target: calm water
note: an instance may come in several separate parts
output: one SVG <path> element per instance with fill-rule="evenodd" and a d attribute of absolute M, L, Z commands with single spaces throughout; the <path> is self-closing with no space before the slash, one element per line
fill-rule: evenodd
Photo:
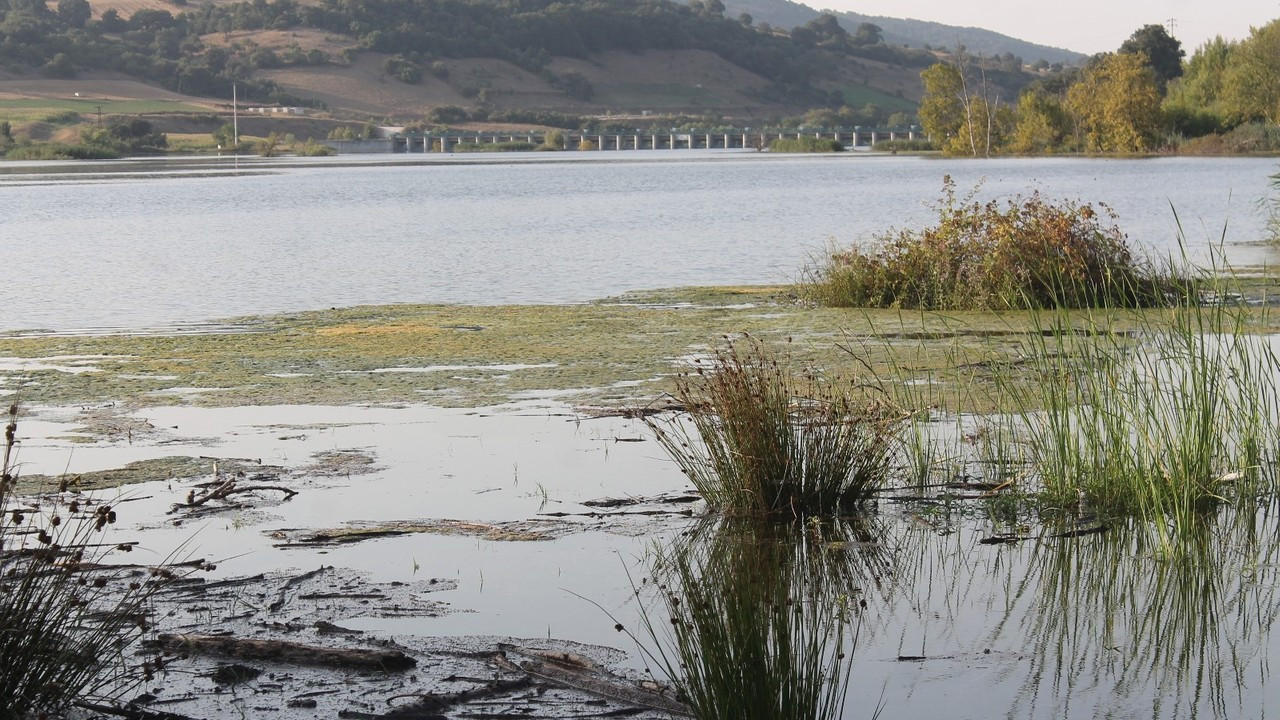
<path fill-rule="evenodd" d="M 1225 255 L 1236 265 L 1277 261 L 1277 251 L 1258 243 L 1265 223 L 1256 203 L 1267 194 L 1273 159 L 1176 159 L 1145 160 L 1010 159 L 981 162 L 870 156 L 777 157 L 738 152 L 647 152 L 424 160 L 422 156 L 273 161 L 216 159 L 156 160 L 100 164 L 45 163 L 0 166 L 0 236 L 6 240 L 2 330 L 150 327 L 260 313 L 373 303 L 453 302 L 481 303 L 586 301 L 628 290 L 698 284 L 782 282 L 794 279 L 800 266 L 827 243 L 865 240 L 890 227 L 926 224 L 945 175 L 953 175 L 962 191 L 985 179 L 982 197 L 1043 190 L 1048 196 L 1111 204 L 1132 240 L 1162 253 L 1177 252 L 1176 207 L 1193 258 L 1204 261 L 1226 225 Z"/>
<path fill-rule="evenodd" d="M 654 577 L 654 553 L 688 552 L 711 563 L 708 583 L 724 594 L 756 587 L 731 581 L 757 557 L 780 548 L 785 559 L 774 571 L 785 581 L 868 603 L 861 611 L 844 718 L 866 720 L 882 702 L 884 719 L 1256 719 L 1274 715 L 1277 696 L 1269 670 L 1280 657 L 1280 635 L 1269 634 L 1280 615 L 1280 504 L 1264 499 L 1255 512 L 1219 509 L 1172 556 L 1156 551 L 1150 525 L 1112 522 L 1106 532 L 1065 539 L 1038 523 L 1019 532 L 1033 537 L 1014 544 L 982 544 L 982 539 L 1012 528 L 991 518 L 980 501 L 883 502 L 857 525 L 789 526 L 762 533 L 751 525 L 681 517 L 571 518 L 565 536 L 542 542 L 497 542 L 466 535 L 411 534 L 325 548 L 282 549 L 269 533 L 280 528 L 339 528 L 352 519 L 375 523 L 440 518 L 492 522 L 531 522 L 534 531 L 557 528 L 542 512 L 591 512 L 581 502 L 600 497 L 640 497 L 684 490 L 689 483 L 652 442 L 615 442 L 650 435 L 642 421 L 615 418 L 580 421 L 531 406 L 498 414 L 424 407 L 148 408 L 130 414 L 159 428 L 159 434 L 131 442 L 73 444 L 67 436 L 80 420 L 75 408 L 20 424 L 23 472 L 78 472 L 158 456 L 213 453 L 296 467 L 334 449 L 358 449 L 376 459 L 376 470 L 352 477 L 290 476 L 281 480 L 302 492 L 287 503 L 265 496 L 250 508 L 174 525 L 157 521 L 187 494 L 193 480 L 134 485 L 120 538 L 141 542 L 141 558 L 161 558 L 173 547 L 218 562 L 209 580 L 325 564 L 365 570 L 378 582 L 413 582 L 435 577 L 458 582 L 457 589 L 432 595 L 459 612 L 441 617 L 342 615 L 325 619 L 412 644 L 412 637 L 472 635 L 565 639 L 622 648 L 636 669 L 647 663 L 596 602 L 654 647 L 641 628 L 643 611 L 664 628 L 664 604 L 650 592 L 633 595 L 632 584 Z M 205 693 L 204 705 L 180 705 L 195 717 L 225 717 L 226 694 Z M 170 681 L 168 691 L 186 693 L 192 685 Z M 275 694 L 248 695 L 267 704 Z"/>

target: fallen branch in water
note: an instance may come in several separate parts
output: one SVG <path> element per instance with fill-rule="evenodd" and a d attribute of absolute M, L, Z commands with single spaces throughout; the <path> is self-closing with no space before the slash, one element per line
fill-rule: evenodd
<path fill-rule="evenodd" d="M 178 503 L 174 505 L 174 509 L 185 508 L 196 508 L 204 505 L 212 500 L 223 500 L 234 494 L 258 491 L 275 491 L 284 492 L 286 501 L 299 492 L 280 485 L 251 485 L 239 486 L 237 482 L 246 478 L 242 470 L 222 481 L 215 462 L 214 467 L 214 480 L 209 489 L 197 496 L 195 489 L 189 492 L 185 503 Z M 259 474 L 254 478 L 270 477 Z"/>
<path fill-rule="evenodd" d="M 147 644 L 172 653 L 209 653 L 242 659 L 359 669 L 390 671 L 406 670 L 417 666 L 416 660 L 400 651 L 385 651 L 361 649 L 332 648 L 275 640 L 246 639 L 237 637 L 194 634 L 163 634 Z"/>

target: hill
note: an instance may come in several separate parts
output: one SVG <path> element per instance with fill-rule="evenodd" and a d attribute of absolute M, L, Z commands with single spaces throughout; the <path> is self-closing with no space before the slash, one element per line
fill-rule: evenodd
<path fill-rule="evenodd" d="M 726 14 L 736 16 L 744 12 L 751 15 L 756 22 L 767 22 L 779 28 L 792 28 L 810 22 L 824 11 L 834 14 L 845 28 L 852 32 L 862 23 L 872 23 L 882 28 L 884 41 L 891 45 L 906 45 L 917 48 L 932 47 L 954 48 L 963 44 L 969 53 L 995 57 L 1009 53 L 1031 63 L 1041 58 L 1050 63 L 1076 64 L 1087 58 L 1084 54 L 1064 49 L 1031 43 L 982 28 L 951 26 L 935 22 L 829 10 L 821 11 L 791 0 L 725 0 Z"/>
<path fill-rule="evenodd" d="M 212 0 L 6 0 L 0 7 L 0 64 L 11 74 L 1 79 L 0 116 L 21 105 L 20 79 L 29 86 L 108 73 L 212 104 L 229 101 L 233 82 L 245 104 L 304 105 L 342 117 L 407 123 L 458 116 L 449 106 L 467 107 L 473 119 L 524 109 L 596 116 L 682 115 L 752 124 L 817 108 L 856 107 L 859 124 L 885 123 L 893 112 L 912 112 L 921 93 L 919 71 L 936 60 L 932 53 L 855 36 L 828 17 L 817 17 L 790 32 L 728 16 L 719 0 L 693 0 L 688 5 L 658 0 L 284 0 L 237 2 Z M 1001 80 L 1015 85 L 1028 79 L 1014 69 Z"/>

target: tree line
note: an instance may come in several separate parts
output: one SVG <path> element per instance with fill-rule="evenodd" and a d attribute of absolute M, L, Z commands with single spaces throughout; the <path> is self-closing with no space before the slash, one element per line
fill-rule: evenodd
<path fill-rule="evenodd" d="M 1280 150 L 1280 137 L 1266 129 L 1280 121 L 1280 19 L 1253 30 L 1248 38 L 1230 43 L 1219 37 L 1199 47 L 1188 61 L 1180 42 L 1159 25 L 1147 25 L 1134 32 L 1117 51 L 1095 55 L 1083 68 L 1068 68 L 1037 80 L 1015 95 L 1003 93 L 991 82 L 985 66 L 959 54 L 949 62 L 934 64 L 921 73 L 925 92 L 918 115 L 923 128 L 946 154 L 984 156 L 1000 153 L 1031 154 L 1062 152 L 1113 153 L 1146 153 L 1164 149 L 1196 147 L 1197 139 L 1215 138 L 1219 150 Z M 1269 139 L 1266 147 L 1223 146 L 1223 137 L 1238 144 L 1255 140 L 1260 133 Z"/>

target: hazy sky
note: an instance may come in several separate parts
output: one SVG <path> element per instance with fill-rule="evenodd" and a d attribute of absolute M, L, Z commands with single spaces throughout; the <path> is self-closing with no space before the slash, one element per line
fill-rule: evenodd
<path fill-rule="evenodd" d="M 1188 54 L 1204 42 L 1219 34 L 1228 39 L 1247 38 L 1250 26 L 1260 26 L 1280 16 L 1280 0 L 1073 0 L 1046 2 L 1034 0 L 841 0 L 801 0 L 805 4 L 821 9 L 829 8 L 866 14 L 927 20 L 953 25 L 982 27 L 1036 43 L 1065 48 L 1085 53 L 1115 50 L 1136 29 L 1146 24 L 1166 24 L 1171 17 L 1175 21 L 1172 34 L 1181 41 Z"/>

